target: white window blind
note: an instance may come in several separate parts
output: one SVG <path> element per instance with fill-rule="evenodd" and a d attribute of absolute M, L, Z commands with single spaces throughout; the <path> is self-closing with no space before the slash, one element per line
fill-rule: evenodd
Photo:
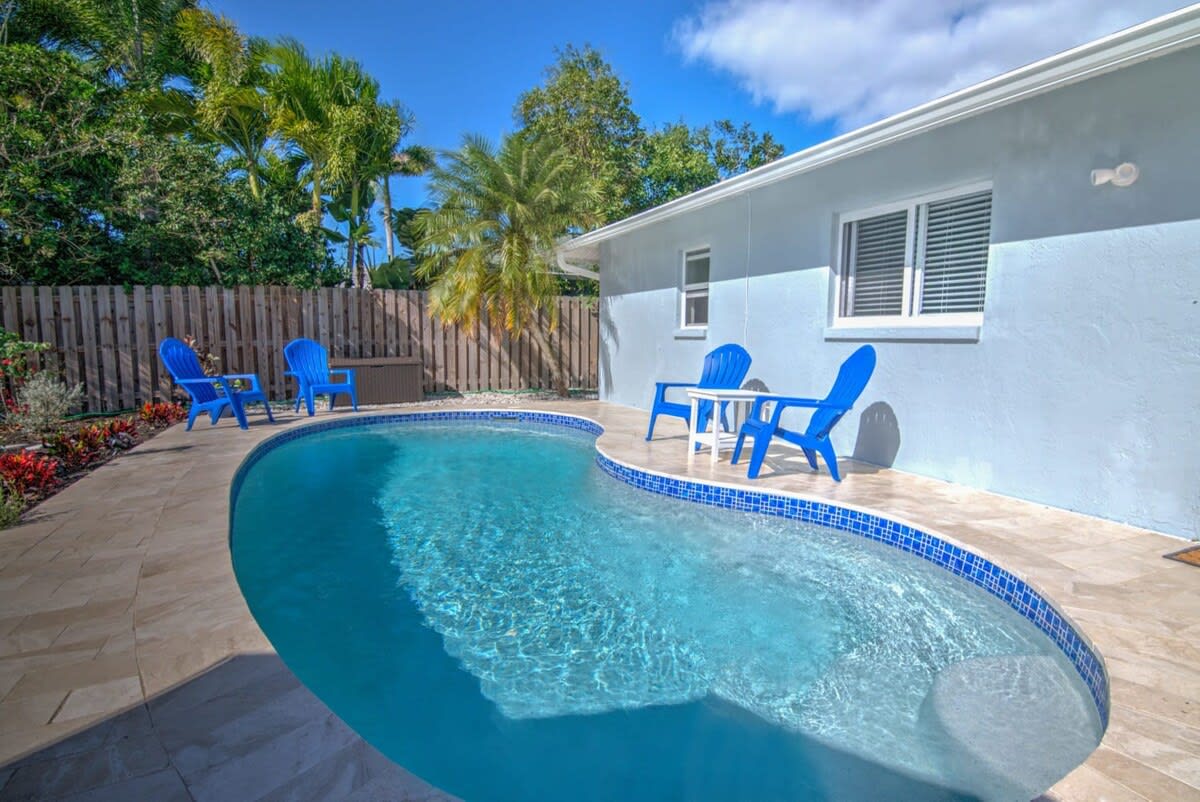
<path fill-rule="evenodd" d="M 837 316 L 849 326 L 898 325 L 922 320 L 934 325 L 979 325 L 984 307 L 991 229 L 991 189 L 980 185 L 958 191 L 941 193 L 890 206 L 848 214 L 841 230 L 841 280 Z"/>
<path fill-rule="evenodd" d="M 702 328 L 708 325 L 709 295 L 710 252 L 706 249 L 686 252 L 684 255 L 681 300 L 681 325 L 685 328 Z"/>
<path fill-rule="evenodd" d="M 855 221 L 850 224 L 847 266 L 851 285 L 849 295 L 848 313 L 853 316 L 892 316 L 902 314 L 903 310 L 908 222 L 908 209 Z"/>
<path fill-rule="evenodd" d="M 920 314 L 941 314 L 983 311 L 990 236 L 991 208 L 991 190 L 930 203 L 925 208 L 925 225 L 920 302 Z"/>

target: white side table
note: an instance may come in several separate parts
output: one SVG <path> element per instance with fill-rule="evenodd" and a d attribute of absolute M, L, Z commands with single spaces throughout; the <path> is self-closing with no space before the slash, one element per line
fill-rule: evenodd
<path fill-rule="evenodd" d="M 736 443 L 738 428 L 749 413 L 750 406 L 759 395 L 770 394 L 752 390 L 730 389 L 708 389 L 690 388 L 685 390 L 691 401 L 688 447 L 688 461 L 693 461 L 697 444 L 710 446 L 710 462 L 715 465 L 718 461 L 720 449 L 732 449 Z M 699 405 L 701 400 L 711 401 L 714 405 L 711 432 L 700 432 Z M 720 405 L 725 402 L 729 403 L 729 408 L 732 413 L 732 431 L 721 431 Z M 738 414 L 744 406 L 744 414 Z"/>

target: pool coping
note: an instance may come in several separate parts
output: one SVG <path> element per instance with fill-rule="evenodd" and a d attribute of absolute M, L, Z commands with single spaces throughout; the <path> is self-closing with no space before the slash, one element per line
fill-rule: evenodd
<path fill-rule="evenodd" d="M 229 493 L 230 539 L 238 494 L 246 475 L 265 454 L 289 442 L 316 433 L 338 429 L 425 422 L 502 420 L 549 425 L 582 431 L 595 436 L 596 464 L 608 476 L 644 491 L 707 506 L 783 518 L 828 527 L 872 540 L 915 556 L 969 582 L 998 599 L 1039 629 L 1064 654 L 1088 689 L 1101 723 L 1101 738 L 1108 727 L 1110 709 L 1109 676 L 1099 649 L 1071 618 L 1035 584 L 951 537 L 869 508 L 838 504 L 782 490 L 753 490 L 723 482 L 687 479 L 633 465 L 610 456 L 600 444 L 606 430 L 600 422 L 582 415 L 522 409 L 481 408 L 414 412 L 370 413 L 350 418 L 314 422 L 271 437 L 254 447 L 237 468 Z"/>

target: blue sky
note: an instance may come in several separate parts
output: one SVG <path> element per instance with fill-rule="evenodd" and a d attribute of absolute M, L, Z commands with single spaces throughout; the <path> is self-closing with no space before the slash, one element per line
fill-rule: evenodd
<path fill-rule="evenodd" d="M 607 0 L 600 2 L 517 0 L 510 2 L 380 0 L 209 0 L 208 7 L 233 19 L 247 33 L 269 37 L 291 35 L 317 53 L 335 51 L 360 60 L 381 83 L 384 95 L 402 101 L 417 117 L 411 141 L 441 149 L 456 147 L 467 132 L 495 138 L 512 129 L 512 108 L 519 94 L 540 82 L 557 46 L 590 44 L 598 48 L 628 84 L 634 107 L 647 127 L 680 120 L 695 126 L 725 117 L 770 132 L 792 152 L 858 126 L 1182 6 L 1182 0 L 862 0 Z M 425 194 L 422 180 L 393 180 L 395 205 L 423 205 Z"/>
<path fill-rule="evenodd" d="M 599 49 L 628 83 L 635 110 L 647 126 L 682 119 L 694 125 L 725 117 L 750 121 L 757 130 L 770 130 L 791 151 L 829 136 L 830 124 L 805 125 L 795 114 L 775 114 L 768 105 L 757 103 L 731 79 L 698 62 L 688 65 L 671 36 L 674 23 L 696 6 L 686 1 L 581 3 L 520 0 L 513 2 L 383 2 L 379 0 L 354 0 L 334 6 L 325 0 L 270 2 L 263 0 L 213 0 L 209 7 L 234 19 L 245 32 L 265 36 L 292 35 L 316 53 L 331 50 L 359 59 L 380 82 L 385 95 L 402 101 L 417 117 L 411 141 L 439 148 L 456 148 L 465 132 L 481 133 L 494 139 L 512 128 L 512 109 L 519 94 L 539 83 L 558 46 L 589 43 Z M 396 205 L 419 205 L 425 198 L 421 181 L 398 180 L 393 182 Z"/>

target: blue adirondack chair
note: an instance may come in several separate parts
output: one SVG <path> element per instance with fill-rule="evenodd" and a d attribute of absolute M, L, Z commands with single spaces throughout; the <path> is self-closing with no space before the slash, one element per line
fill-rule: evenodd
<path fill-rule="evenodd" d="M 821 454 L 835 481 L 841 481 L 837 460 L 829 434 L 833 428 L 852 407 L 868 383 L 876 364 L 876 351 L 871 345 L 864 345 L 855 351 L 842 365 L 832 388 L 824 400 L 778 396 L 760 396 L 755 400 L 750 414 L 740 430 L 731 462 L 735 464 L 739 461 L 746 436 L 753 437 L 754 444 L 749 463 L 748 478 L 757 478 L 772 438 L 778 437 L 801 448 L 814 471 L 818 469 L 816 454 Z M 813 408 L 808 426 L 803 433 L 785 429 L 779 424 L 783 411 L 791 407 Z M 761 420 L 761 407 L 768 402 L 775 404 L 770 420 Z"/>
<path fill-rule="evenodd" d="M 316 395 L 328 395 L 331 409 L 338 393 L 349 393 L 353 409 L 357 411 L 354 369 L 329 369 L 326 349 L 317 342 L 306 338 L 299 338 L 288 343 L 283 350 L 290 369 L 285 374 L 296 378 L 300 385 L 295 408 L 299 412 L 301 400 L 305 403 L 308 415 L 315 415 L 314 400 Z M 335 383 L 331 378 L 334 373 L 345 374 L 345 381 Z"/>
<path fill-rule="evenodd" d="M 184 388 L 192 398 L 187 421 L 187 430 L 191 430 L 195 420 L 201 412 L 209 413 L 212 424 L 216 424 L 225 410 L 230 409 L 242 430 L 248 428 L 244 407 L 246 403 L 263 402 L 269 421 L 274 422 L 270 407 L 255 374 L 237 374 L 212 377 L 204 375 L 197 355 L 187 344 L 177 338 L 166 338 L 159 345 L 159 355 L 171 376 L 174 383 Z M 251 385 L 249 390 L 235 390 L 232 385 L 233 380 L 247 380 Z"/>
<path fill-rule="evenodd" d="M 657 417 L 662 414 L 679 417 L 690 425 L 691 404 L 666 401 L 665 392 L 671 388 L 735 389 L 740 387 L 750 367 L 751 357 L 743 347 L 735 344 L 724 344 L 706 355 L 700 380 L 694 383 L 680 382 L 657 382 L 646 440 L 651 441 Z M 713 414 L 713 402 L 702 399 L 698 406 L 698 424 L 701 431 L 706 431 Z M 727 404 L 723 403 L 720 410 L 721 424 L 728 430 L 726 411 Z"/>

